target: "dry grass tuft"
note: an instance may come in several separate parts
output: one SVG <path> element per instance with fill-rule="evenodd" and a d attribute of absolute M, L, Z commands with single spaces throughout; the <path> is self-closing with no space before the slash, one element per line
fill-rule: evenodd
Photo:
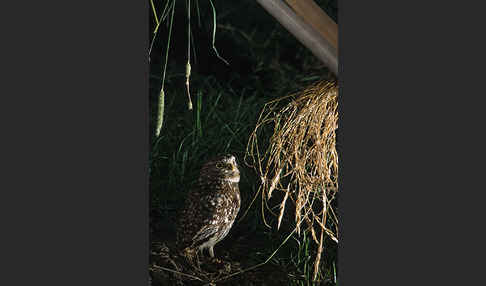
<path fill-rule="evenodd" d="M 262 198 L 262 211 L 265 204 L 269 211 L 278 217 L 278 229 L 281 223 L 287 202 L 292 201 L 295 206 L 295 214 L 296 232 L 300 235 L 302 221 L 306 225 L 318 247 L 314 264 L 314 281 L 319 271 L 319 265 L 323 249 L 323 242 L 325 234 L 338 243 L 338 221 L 335 213 L 330 203 L 335 197 L 338 187 L 338 155 L 336 149 L 336 134 L 338 116 L 337 105 L 338 87 L 336 81 L 321 81 L 298 93 L 269 102 L 263 108 L 256 126 L 249 140 L 245 157 L 245 162 L 259 173 L 262 183 L 260 187 Z M 274 192 L 282 192 L 283 198 L 279 214 L 273 213 L 267 203 Z M 259 150 L 258 138 L 263 129 L 273 127 L 273 134 L 264 150 Z"/>

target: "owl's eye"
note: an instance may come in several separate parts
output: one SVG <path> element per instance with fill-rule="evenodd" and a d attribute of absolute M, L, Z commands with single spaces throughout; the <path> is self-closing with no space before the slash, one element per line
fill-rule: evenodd
<path fill-rule="evenodd" d="M 220 162 L 216 163 L 216 168 L 224 170 L 230 170 L 232 169 L 232 165 L 224 162 Z"/>
<path fill-rule="evenodd" d="M 220 162 L 219 161 L 216 165 L 216 168 L 221 169 L 225 168 L 224 167 L 224 164 Z"/>

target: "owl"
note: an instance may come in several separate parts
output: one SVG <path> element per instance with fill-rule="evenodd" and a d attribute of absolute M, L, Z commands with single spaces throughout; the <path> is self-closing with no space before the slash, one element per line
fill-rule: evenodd
<path fill-rule="evenodd" d="M 238 169 L 235 157 L 232 155 L 224 155 L 215 158 L 204 164 L 200 172 L 199 177 L 194 186 L 189 193 L 179 217 L 177 228 L 177 248 L 181 250 L 196 252 L 208 249 L 211 257 L 214 257 L 214 246 L 226 236 L 231 228 L 239 211 L 241 202 L 238 184 L 240 179 L 240 173 Z"/>

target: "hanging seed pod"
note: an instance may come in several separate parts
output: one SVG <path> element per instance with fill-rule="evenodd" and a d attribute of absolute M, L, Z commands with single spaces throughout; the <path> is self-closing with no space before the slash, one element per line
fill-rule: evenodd
<path fill-rule="evenodd" d="M 158 115 L 156 129 L 156 137 L 159 137 L 161 129 L 163 124 L 164 106 L 165 94 L 163 89 L 161 89 L 160 96 L 159 96 Z"/>

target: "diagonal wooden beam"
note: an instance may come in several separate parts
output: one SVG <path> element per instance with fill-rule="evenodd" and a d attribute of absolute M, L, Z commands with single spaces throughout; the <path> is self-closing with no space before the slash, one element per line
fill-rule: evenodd
<path fill-rule="evenodd" d="M 309 24 L 320 33 L 323 37 L 327 39 L 336 50 L 338 49 L 338 27 L 334 20 L 327 15 L 313 0 L 284 0 L 303 20 Z"/>
<path fill-rule="evenodd" d="M 299 16 L 286 4 L 281 0 L 255 0 L 282 25 L 291 33 L 305 46 L 319 59 L 338 77 L 338 59 L 337 48 L 334 47 L 330 40 L 326 38 L 309 24 L 303 18 Z"/>

